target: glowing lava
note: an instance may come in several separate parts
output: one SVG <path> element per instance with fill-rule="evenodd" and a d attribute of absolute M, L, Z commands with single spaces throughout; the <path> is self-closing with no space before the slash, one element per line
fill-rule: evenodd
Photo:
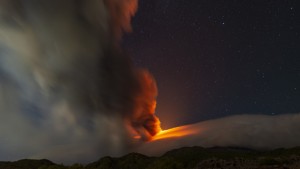
<path fill-rule="evenodd" d="M 199 131 L 197 130 L 196 130 L 190 127 L 190 125 L 185 125 L 187 126 L 183 126 L 175 127 L 170 129 L 164 130 L 162 130 L 156 134 L 156 135 L 152 137 L 151 141 L 165 139 L 177 137 L 182 137 L 188 135 L 196 134 Z"/>
<path fill-rule="evenodd" d="M 188 125 L 180 126 L 164 130 L 161 129 L 159 124 L 154 127 L 157 127 L 157 132 L 156 134 L 151 136 L 149 133 L 146 138 L 144 135 L 136 135 L 132 137 L 135 139 L 147 141 L 153 141 L 165 139 L 177 138 L 186 136 L 190 135 L 199 134 L 201 130 L 200 128 L 196 127 L 193 126 L 195 125 Z M 143 132 L 146 133 L 148 132 Z"/>

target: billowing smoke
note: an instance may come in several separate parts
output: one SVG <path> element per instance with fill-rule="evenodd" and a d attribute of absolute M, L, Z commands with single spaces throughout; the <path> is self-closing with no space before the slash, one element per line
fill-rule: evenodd
<path fill-rule="evenodd" d="M 155 81 L 147 71 L 134 68 L 131 64 L 129 57 L 124 54 L 118 45 L 122 32 L 131 30 L 130 23 L 131 18 L 137 9 L 137 0 L 0 0 L 0 7 L 0 153 L 0 160 L 15 160 L 21 158 L 49 158 L 57 162 L 89 161 L 97 159 L 100 155 L 120 155 L 128 149 L 131 137 L 135 135 L 141 135 L 145 140 L 159 131 L 159 121 L 154 114 L 155 102 L 157 91 Z"/>
<path fill-rule="evenodd" d="M 141 137 L 142 140 L 147 140 L 151 139 L 151 137 L 155 135 L 161 130 L 160 126 L 160 122 L 158 118 L 154 115 L 156 107 L 157 86 L 155 81 L 151 74 L 146 71 L 141 70 L 137 72 L 139 79 L 138 77 L 139 86 L 137 94 L 134 98 L 134 112 L 130 114 L 130 119 L 131 124 L 128 126 L 132 126 L 135 131 L 136 129 L 136 135 Z"/>
<path fill-rule="evenodd" d="M 281 148 L 287 148 L 300 146 L 300 114 L 288 114 L 284 115 L 271 116 L 261 115 L 239 115 L 207 121 L 185 126 L 181 126 L 177 132 L 184 134 L 179 137 L 170 137 L 163 139 L 158 139 L 144 144 L 136 150 L 136 151 L 148 154 L 149 155 L 158 155 L 163 153 L 172 149 L 190 146 L 215 147 L 217 146 L 226 147 L 234 147 L 249 148 L 261 150 Z"/>

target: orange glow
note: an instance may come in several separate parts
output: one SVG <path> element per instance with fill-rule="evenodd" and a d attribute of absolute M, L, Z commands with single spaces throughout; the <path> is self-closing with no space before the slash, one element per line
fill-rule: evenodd
<path fill-rule="evenodd" d="M 133 110 L 129 118 L 130 124 L 136 132 L 133 132 L 133 135 L 140 135 L 142 140 L 146 141 L 150 140 L 152 136 L 156 135 L 157 133 L 161 131 L 159 118 L 155 115 L 156 103 L 156 98 L 158 93 L 155 79 L 154 78 L 147 70 L 139 69 L 140 70 L 136 72 L 136 76 L 138 84 L 137 92 L 135 93 Z"/>
<path fill-rule="evenodd" d="M 196 133 L 199 131 L 194 129 L 193 129 L 188 125 L 184 126 L 175 127 L 170 129 L 164 130 L 162 130 L 156 134 L 156 135 L 152 137 L 151 141 L 165 139 L 177 137 L 182 137 L 187 135 L 191 135 Z"/>
<path fill-rule="evenodd" d="M 132 138 L 137 139 L 141 139 L 141 136 L 140 135 L 136 135 Z"/>

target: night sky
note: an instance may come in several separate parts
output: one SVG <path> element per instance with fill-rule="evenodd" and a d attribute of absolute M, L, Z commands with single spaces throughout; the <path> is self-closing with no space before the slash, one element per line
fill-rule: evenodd
<path fill-rule="evenodd" d="M 186 124 L 237 114 L 262 114 L 273 115 L 300 112 L 300 23 L 299 6 L 296 6 L 296 0 L 253 0 L 249 1 L 233 0 L 228 1 L 222 0 L 215 1 L 209 0 L 140 0 L 138 12 L 133 20 L 133 32 L 125 36 L 123 43 L 124 49 L 132 56 L 135 66 L 144 67 L 150 70 L 156 78 L 159 91 L 157 110 L 157 115 L 161 118 L 163 128 Z"/>

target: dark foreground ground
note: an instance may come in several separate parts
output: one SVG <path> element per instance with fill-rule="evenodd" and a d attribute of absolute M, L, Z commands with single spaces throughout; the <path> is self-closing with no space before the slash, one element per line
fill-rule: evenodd
<path fill-rule="evenodd" d="M 119 158 L 105 157 L 97 161 L 84 166 L 79 164 L 75 164 L 71 166 L 65 166 L 56 164 L 48 160 L 21 160 L 13 162 L 0 162 L 0 169 L 300 169 L 300 147 L 288 149 L 280 149 L 269 151 L 257 151 L 248 149 L 236 148 L 212 148 L 190 147 L 186 147 L 170 151 L 159 157 L 149 157 L 141 154 L 133 153 L 127 155 Z"/>

